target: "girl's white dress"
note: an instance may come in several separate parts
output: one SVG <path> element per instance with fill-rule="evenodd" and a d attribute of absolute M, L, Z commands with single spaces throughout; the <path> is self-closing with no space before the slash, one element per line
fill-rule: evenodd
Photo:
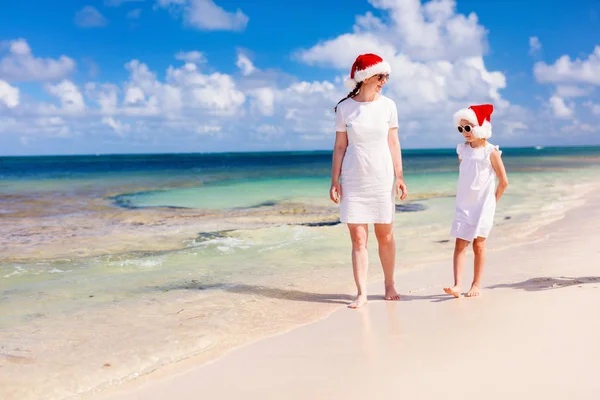
<path fill-rule="evenodd" d="M 395 215 L 394 170 L 388 139 L 389 129 L 398 127 L 397 109 L 394 101 L 384 96 L 380 96 L 377 100 L 370 102 L 358 102 L 353 99 L 349 99 L 339 104 L 336 113 L 336 132 L 347 132 L 348 144 L 342 164 L 341 179 L 341 189 L 340 220 L 344 223 L 392 223 Z"/>
<path fill-rule="evenodd" d="M 457 153 L 461 161 L 457 189 L 455 215 L 451 231 L 451 236 L 470 241 L 478 237 L 487 238 L 492 228 L 496 206 L 495 194 L 497 178 L 489 157 L 493 151 L 500 151 L 499 147 L 488 143 L 484 146 L 477 148 L 472 148 L 469 143 L 457 145 Z"/>

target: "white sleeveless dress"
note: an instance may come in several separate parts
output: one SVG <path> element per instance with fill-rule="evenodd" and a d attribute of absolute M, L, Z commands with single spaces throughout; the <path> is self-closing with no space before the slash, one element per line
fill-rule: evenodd
<path fill-rule="evenodd" d="M 474 149 L 467 143 L 457 145 L 457 154 L 461 160 L 457 188 L 455 217 L 452 225 L 451 236 L 470 241 L 478 237 L 487 238 L 492 228 L 496 206 L 495 194 L 497 178 L 489 157 L 493 151 L 500 151 L 498 147 L 486 142 L 485 146 Z"/>
<path fill-rule="evenodd" d="M 388 143 L 388 135 L 389 129 L 398 127 L 397 111 L 395 103 L 390 99 L 381 95 L 377 100 L 370 102 L 359 102 L 349 99 L 339 104 L 336 113 L 336 131 L 347 132 L 348 140 L 348 146 L 342 163 L 341 180 L 341 189 L 340 220 L 344 223 L 364 224 L 369 223 L 393 223 L 395 215 L 394 170 L 390 149 Z"/>

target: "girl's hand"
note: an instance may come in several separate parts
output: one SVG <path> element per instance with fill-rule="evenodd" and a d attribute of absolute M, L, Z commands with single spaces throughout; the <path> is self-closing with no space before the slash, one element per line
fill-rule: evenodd
<path fill-rule="evenodd" d="M 342 193 L 341 192 L 341 186 L 339 182 L 333 182 L 330 189 L 329 194 L 330 194 L 330 198 L 334 203 L 338 204 L 341 198 Z"/>
<path fill-rule="evenodd" d="M 407 191 L 407 187 L 403 180 L 401 179 L 396 179 L 396 184 L 395 182 L 396 190 L 396 196 L 400 197 L 401 200 L 405 200 L 407 197 L 408 192 Z"/>
<path fill-rule="evenodd" d="M 505 168 L 499 151 L 496 148 L 490 155 L 490 160 L 495 173 L 498 179 L 498 184 L 495 195 L 497 202 L 501 198 L 504 192 L 508 186 L 508 180 Z"/>

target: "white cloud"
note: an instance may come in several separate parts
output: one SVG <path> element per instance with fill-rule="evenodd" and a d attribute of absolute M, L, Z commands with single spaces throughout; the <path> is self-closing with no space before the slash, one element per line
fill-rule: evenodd
<path fill-rule="evenodd" d="M 48 134 L 58 137 L 63 137 L 63 138 L 71 136 L 71 130 L 67 123 L 64 119 L 60 117 L 55 116 L 53 117 L 44 117 L 38 118 L 34 121 L 35 129 L 38 129 L 47 135 Z"/>
<path fill-rule="evenodd" d="M 286 131 L 298 135 L 301 139 L 312 141 L 321 140 L 331 135 L 333 130 L 334 118 L 333 108 L 335 104 L 344 94 L 330 82 L 326 81 L 303 82 L 295 83 L 277 93 L 276 101 L 276 105 L 283 118 L 282 124 L 286 127 Z"/>
<path fill-rule="evenodd" d="M 116 120 L 112 117 L 105 117 L 102 119 L 102 123 L 108 126 L 113 129 L 114 132 L 121 136 L 125 135 L 127 133 L 131 132 L 131 126 L 128 124 L 124 124 L 121 122 Z"/>
<path fill-rule="evenodd" d="M 145 96 L 143 91 L 141 88 L 134 86 L 130 86 L 126 91 L 124 101 L 125 105 L 141 105 L 145 103 Z"/>
<path fill-rule="evenodd" d="M 402 52 L 417 61 L 455 60 L 463 57 L 480 56 L 487 51 L 487 32 L 483 26 L 479 25 L 477 16 L 473 13 L 467 16 L 456 13 L 454 0 L 441 0 L 431 1 L 424 4 L 417 0 L 369 0 L 372 6 L 387 13 L 386 24 L 371 13 L 358 17 L 353 33 L 342 35 L 334 39 L 322 42 L 311 49 L 299 52 L 297 57 L 310 64 L 321 63 L 349 69 L 356 55 L 366 52 L 374 52 L 388 58 Z"/>
<path fill-rule="evenodd" d="M 584 58 L 571 59 L 568 55 L 564 55 L 557 59 L 554 63 L 549 65 L 543 62 L 539 62 L 534 65 L 534 74 L 538 83 L 555 85 L 555 92 L 549 100 L 548 105 L 554 116 L 559 119 L 572 121 L 570 125 L 562 125 L 559 129 L 563 132 L 581 133 L 586 132 L 591 133 L 590 126 L 586 121 L 576 121 L 575 109 L 579 106 L 586 106 L 591 112 L 586 113 L 586 107 L 578 108 L 577 118 L 593 119 L 596 114 L 594 106 L 590 107 L 591 101 L 584 102 L 579 99 L 586 98 L 593 100 L 593 96 L 596 86 L 600 86 L 600 46 L 596 46 L 593 52 Z M 592 123 L 597 124 L 597 121 Z"/>
<path fill-rule="evenodd" d="M 180 129 L 184 126 L 186 131 L 194 131 L 198 125 L 196 121 L 208 116 L 225 118 L 235 115 L 244 115 L 243 105 L 246 101 L 246 95 L 236 87 L 236 83 L 231 76 L 219 73 L 204 74 L 200 72 L 195 64 L 187 63 L 180 68 L 168 67 L 164 81 L 159 80 L 156 74 L 149 69 L 147 65 L 137 60 L 133 60 L 124 65 L 130 76 L 120 89 L 117 85 L 89 83 L 85 86 L 85 94 L 95 105 L 94 109 L 88 111 L 92 114 L 97 113 L 106 116 L 117 116 L 142 118 L 153 117 L 166 120 L 173 127 Z M 262 112 L 269 112 L 269 98 L 264 92 L 257 98 L 257 105 Z"/>
<path fill-rule="evenodd" d="M 209 75 L 202 74 L 198 69 L 196 65 L 189 63 L 178 69 L 170 67 L 167 72 L 166 82 L 174 86 L 184 89 L 182 94 L 185 99 L 185 103 L 192 108 L 200 108 L 209 113 L 214 115 L 229 116 L 236 114 L 239 108 L 245 101 L 245 94 L 238 90 L 237 91 L 235 82 L 231 76 L 219 73 L 213 73 Z"/>
<path fill-rule="evenodd" d="M 245 55 L 239 52 L 237 60 L 236 65 L 241 71 L 242 75 L 246 76 L 252 74 L 256 69 L 251 60 Z"/>
<path fill-rule="evenodd" d="M 200 135 L 212 135 L 220 133 L 222 131 L 222 127 L 217 125 L 201 125 L 196 128 L 196 132 Z"/>
<path fill-rule="evenodd" d="M 110 7 L 118 7 L 125 3 L 126 3 L 142 2 L 146 0 L 105 0 L 104 3 L 105 6 Z"/>
<path fill-rule="evenodd" d="M 29 119 L 0 116 L 0 133 L 5 133 L 18 134 L 22 135 L 20 138 L 21 142 L 25 144 L 30 143 L 34 137 L 39 136 L 61 138 L 66 138 L 72 136 L 71 130 L 66 121 L 59 117 L 37 117 Z"/>
<path fill-rule="evenodd" d="M 237 31 L 242 31 L 246 28 L 249 18 L 239 9 L 234 12 L 228 12 L 211 0 L 157 0 L 157 6 L 170 9 L 173 15 L 177 15 L 183 12 L 184 22 L 188 25 L 201 30 L 207 30 L 212 31 L 216 30 Z"/>
<path fill-rule="evenodd" d="M 266 87 L 255 89 L 250 92 L 251 97 L 253 98 L 251 106 L 254 111 L 261 115 L 268 116 L 272 116 L 274 112 L 275 91 L 273 89 Z"/>
<path fill-rule="evenodd" d="M 274 125 L 268 124 L 260 124 L 255 130 L 253 136 L 259 140 L 266 142 L 276 140 L 282 137 L 284 132 L 282 127 Z"/>
<path fill-rule="evenodd" d="M 197 51 L 193 51 L 185 52 L 179 51 L 174 57 L 178 60 L 184 61 L 189 63 L 202 64 L 207 62 L 207 60 L 205 56 L 202 52 Z"/>
<path fill-rule="evenodd" d="M 19 104 L 19 89 L 10 85 L 6 82 L 0 79 L 0 104 L 4 103 L 5 106 L 9 108 L 16 108 Z"/>
<path fill-rule="evenodd" d="M 386 29 L 385 24 L 379 18 L 375 17 L 371 11 L 368 11 L 365 15 L 361 15 L 356 17 L 356 23 L 354 27 L 354 31 L 359 31 L 363 30 L 368 31 L 382 31 Z"/>
<path fill-rule="evenodd" d="M 319 43 L 310 49 L 296 52 L 296 57 L 309 65 L 322 65 L 342 69 L 349 71 L 358 54 L 370 52 L 378 54 L 385 58 L 392 58 L 396 53 L 396 49 L 393 45 L 385 43 L 381 38 L 374 34 L 370 33 L 361 33 L 357 34 L 344 34 L 339 36 L 335 39 Z"/>
<path fill-rule="evenodd" d="M 569 85 L 560 85 L 556 87 L 556 95 L 560 97 L 566 98 L 570 98 L 583 97 L 590 95 L 593 91 L 588 88 L 583 88 L 575 86 Z"/>
<path fill-rule="evenodd" d="M 74 21 L 77 26 L 81 28 L 90 28 L 103 27 L 107 25 L 108 21 L 95 7 L 91 6 L 84 6 L 81 10 L 76 13 Z"/>
<path fill-rule="evenodd" d="M 541 50 L 542 49 L 542 45 L 538 37 L 534 36 L 529 38 L 529 49 L 530 47 L 529 53 L 530 55 L 534 55 L 538 54 Z"/>
<path fill-rule="evenodd" d="M 33 55 L 30 47 L 25 39 L 18 39 L 12 41 L 0 42 L 0 51 L 4 50 L 0 62 L 0 78 L 10 82 L 19 81 L 52 81 L 62 79 L 71 74 L 75 69 L 75 62 L 70 58 L 63 55 L 57 59 L 47 58 L 38 58 Z"/>
<path fill-rule="evenodd" d="M 588 102 L 584 104 L 584 105 L 589 108 L 592 113 L 596 115 L 600 115 L 600 104 L 596 104 L 591 102 Z"/>
<path fill-rule="evenodd" d="M 140 8 L 129 11 L 127 14 L 127 18 L 132 19 L 138 19 L 141 17 L 142 9 L 138 9 Z"/>
<path fill-rule="evenodd" d="M 595 85 L 600 85 L 600 46 L 596 46 L 592 54 L 583 60 L 578 58 L 572 61 L 568 55 L 563 55 L 551 65 L 549 65 L 543 62 L 539 62 L 534 65 L 534 74 L 538 83 L 569 83 L 573 84 L 580 83 L 585 83 Z"/>
<path fill-rule="evenodd" d="M 50 95 L 57 97 L 62 107 L 59 110 L 52 106 L 44 108 L 45 113 L 56 113 L 61 111 L 67 114 L 76 115 L 82 115 L 86 108 L 82 94 L 74 83 L 68 80 L 63 80 L 63 81 L 55 85 L 50 84 L 46 86 L 46 89 Z"/>
<path fill-rule="evenodd" d="M 528 125 L 524 123 L 519 121 L 513 121 L 515 122 L 508 121 L 510 122 L 505 122 L 505 126 L 506 128 L 505 130 L 506 136 L 510 136 L 514 135 L 518 132 L 520 132 L 529 129 Z"/>
<path fill-rule="evenodd" d="M 26 56 L 31 54 L 31 49 L 27 42 L 23 39 L 19 39 L 9 42 L 8 42 L 10 46 L 10 51 L 13 55 L 18 56 Z"/>
<path fill-rule="evenodd" d="M 573 134 L 578 135 L 589 133 L 594 133 L 600 131 L 600 127 L 576 120 L 575 120 L 569 125 L 565 125 L 560 128 L 561 132 Z"/>
<path fill-rule="evenodd" d="M 85 85 L 85 93 L 88 99 L 92 100 L 98 104 L 100 114 L 105 114 L 112 115 L 117 113 L 118 105 L 118 97 L 120 89 L 117 85 L 111 84 L 103 84 L 89 83 Z"/>
<path fill-rule="evenodd" d="M 573 107 L 567 106 L 562 98 L 557 96 L 552 96 L 549 100 L 550 106 L 555 116 L 559 118 L 571 118 L 573 115 Z"/>

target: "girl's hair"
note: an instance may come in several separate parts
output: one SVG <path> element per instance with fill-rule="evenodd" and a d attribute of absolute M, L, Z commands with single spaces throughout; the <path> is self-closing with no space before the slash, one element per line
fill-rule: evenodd
<path fill-rule="evenodd" d="M 350 98 L 352 98 L 356 96 L 360 91 L 360 89 L 362 86 L 363 82 L 361 80 L 356 86 L 347 96 L 339 101 L 334 108 L 334 112 L 337 112 L 337 106 L 344 101 Z"/>
<path fill-rule="evenodd" d="M 484 148 L 485 147 L 487 143 L 487 139 L 485 138 L 480 139 L 482 140 L 482 144 Z M 465 140 L 465 144 L 467 144 L 470 142 L 466 141 Z"/>

